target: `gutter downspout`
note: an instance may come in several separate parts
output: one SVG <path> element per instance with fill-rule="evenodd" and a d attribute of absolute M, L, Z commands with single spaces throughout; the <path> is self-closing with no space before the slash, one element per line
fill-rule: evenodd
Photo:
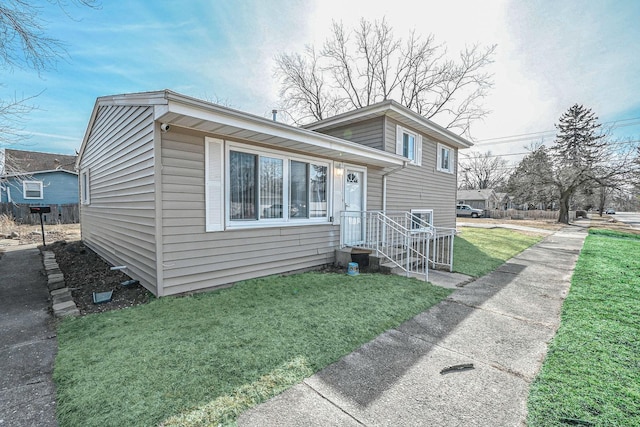
<path fill-rule="evenodd" d="M 406 168 L 408 163 L 408 162 L 404 161 L 402 166 L 397 167 L 386 173 L 382 176 L 383 180 L 382 182 L 383 186 L 382 191 L 382 211 L 386 213 L 387 201 L 387 177 L 397 172 Z"/>

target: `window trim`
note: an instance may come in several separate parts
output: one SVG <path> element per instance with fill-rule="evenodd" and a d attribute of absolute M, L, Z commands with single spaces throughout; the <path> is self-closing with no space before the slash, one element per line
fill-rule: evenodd
<path fill-rule="evenodd" d="M 281 151 L 225 140 L 224 155 L 224 197 L 225 210 L 224 215 L 225 223 L 224 230 L 297 226 L 318 225 L 329 225 L 332 214 L 332 198 L 333 178 L 330 172 L 334 169 L 333 161 Z M 231 214 L 230 163 L 231 151 L 241 152 L 261 156 L 266 156 L 283 160 L 283 206 L 287 206 L 283 211 L 283 218 L 261 218 L 253 220 L 231 220 Z M 326 215 L 321 217 L 299 218 L 291 219 L 290 214 L 290 161 L 296 161 L 327 167 L 326 198 L 327 207 Z"/>
<path fill-rule="evenodd" d="M 432 221 L 428 221 L 433 227 L 434 223 L 433 225 L 434 215 L 434 210 L 432 209 L 412 208 L 411 207 L 410 212 L 412 215 L 416 213 L 428 213 L 430 216 L 430 220 Z M 412 232 L 423 231 L 420 229 L 414 229 L 413 226 L 413 221 L 412 224 Z"/>
<path fill-rule="evenodd" d="M 454 164 L 454 149 L 442 143 L 437 143 L 437 153 L 436 160 L 437 164 L 436 167 L 437 171 L 446 173 L 453 174 L 455 169 Z M 442 161 L 442 149 L 446 149 L 449 153 L 449 164 L 447 169 L 441 167 Z"/>
<path fill-rule="evenodd" d="M 80 199 L 82 205 L 90 205 L 90 172 L 88 168 L 80 171 Z"/>
<path fill-rule="evenodd" d="M 414 158 L 406 157 L 409 161 L 409 164 L 420 166 L 422 163 L 422 135 L 417 132 L 411 130 L 400 125 L 396 125 L 396 148 L 395 152 L 399 155 L 404 157 L 404 140 L 403 135 L 406 134 L 410 135 L 414 137 L 414 147 L 413 154 Z"/>
<path fill-rule="evenodd" d="M 26 200 L 41 200 L 44 198 L 43 189 L 43 182 L 41 181 L 29 180 L 25 180 L 22 182 L 23 186 L 23 198 Z M 31 184 L 37 184 L 39 188 L 39 196 L 27 196 L 27 186 Z"/>

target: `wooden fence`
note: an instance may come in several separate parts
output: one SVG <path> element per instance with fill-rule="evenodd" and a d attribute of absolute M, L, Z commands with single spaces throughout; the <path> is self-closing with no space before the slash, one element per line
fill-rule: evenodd
<path fill-rule="evenodd" d="M 510 209 L 506 210 L 485 210 L 485 217 L 504 219 L 502 218 L 511 219 L 544 220 L 558 220 L 559 215 L 559 211 L 555 210 L 523 210 Z M 571 221 L 575 220 L 575 211 L 569 211 L 569 220 Z"/>
<path fill-rule="evenodd" d="M 79 213 L 78 204 L 63 204 L 59 205 L 50 205 L 51 212 L 43 215 L 44 224 L 66 224 L 79 223 Z M 18 224 L 40 224 L 40 219 L 39 215 L 30 213 L 30 205 L 7 203 L 0 203 L 0 215 L 4 214 L 10 217 Z"/>

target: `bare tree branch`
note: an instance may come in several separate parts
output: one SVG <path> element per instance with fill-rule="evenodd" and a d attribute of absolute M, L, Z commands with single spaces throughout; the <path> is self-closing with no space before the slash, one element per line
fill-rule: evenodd
<path fill-rule="evenodd" d="M 30 0 L 5 0 L 0 3 L 0 67 L 10 71 L 16 68 L 35 70 L 39 75 L 46 70 L 54 68 L 57 61 L 63 58 L 66 54 L 63 43 L 58 40 L 47 35 L 45 22 L 42 17 L 44 1 Z M 35 107 L 29 103 L 40 94 L 26 96 L 0 100 L 0 146 L 16 143 L 25 138 L 22 132 L 23 123 L 27 116 Z M 71 3 L 96 8 L 101 5 L 96 0 L 72 0 Z M 68 15 L 67 8 L 71 2 L 64 0 L 47 0 L 51 4 L 56 4 Z"/>
<path fill-rule="evenodd" d="M 413 31 L 405 41 L 395 37 L 392 28 L 385 20 L 372 22 L 362 19 L 355 29 L 348 32 L 341 23 L 333 22 L 329 38 L 325 41 L 319 54 L 312 48 L 307 48 L 305 53 L 297 61 L 282 61 L 295 55 L 282 53 L 276 57 L 276 76 L 279 80 L 281 101 L 297 124 L 319 119 L 317 114 L 309 114 L 309 105 L 314 105 L 314 111 L 322 111 L 322 117 L 369 105 L 387 99 L 393 99 L 422 115 L 439 123 L 457 133 L 467 133 L 472 122 L 488 114 L 481 102 L 492 86 L 492 75 L 485 71 L 492 60 L 496 46 L 482 47 L 475 45 L 461 52 L 457 61 L 447 59 L 446 46 L 435 44 L 433 34 L 423 39 Z M 304 76 L 304 85 L 300 85 L 300 79 L 291 79 L 291 73 Z M 307 65 L 303 74 L 300 69 L 300 65 Z M 314 90 L 309 90 L 314 80 Z"/>
<path fill-rule="evenodd" d="M 510 173 L 508 161 L 498 156 L 493 156 L 491 152 L 482 153 L 473 151 L 468 153 L 466 158 L 460 158 L 458 167 L 459 175 L 460 189 L 495 189 L 500 192 L 506 184 Z"/>

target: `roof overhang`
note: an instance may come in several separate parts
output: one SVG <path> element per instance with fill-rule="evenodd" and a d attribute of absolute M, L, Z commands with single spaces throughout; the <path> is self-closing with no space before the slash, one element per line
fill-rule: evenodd
<path fill-rule="evenodd" d="M 152 105 L 154 109 L 154 120 L 172 126 L 196 130 L 221 137 L 251 142 L 283 150 L 288 150 L 338 161 L 387 168 L 393 168 L 405 165 L 407 159 L 401 156 L 306 129 L 295 127 L 261 117 L 165 90 L 165 91 L 113 96 L 98 98 L 80 152 L 78 160 L 82 157 L 83 149 L 90 133 L 91 124 L 99 107 L 103 105 Z"/>
<path fill-rule="evenodd" d="M 77 176 L 79 174 L 76 172 L 63 169 L 51 169 L 53 170 L 48 170 L 32 171 L 17 173 L 12 173 L 1 175 L 3 177 L 20 177 L 31 176 L 39 174 L 52 173 L 61 173 L 61 172 Z"/>
<path fill-rule="evenodd" d="M 384 116 L 390 117 L 404 126 L 410 127 L 436 140 L 451 146 L 462 149 L 471 147 L 473 143 L 443 127 L 429 120 L 417 113 L 392 100 L 387 100 L 372 105 L 338 115 L 313 123 L 304 126 L 305 129 L 313 130 L 330 129 L 347 125 L 353 123 Z"/>

